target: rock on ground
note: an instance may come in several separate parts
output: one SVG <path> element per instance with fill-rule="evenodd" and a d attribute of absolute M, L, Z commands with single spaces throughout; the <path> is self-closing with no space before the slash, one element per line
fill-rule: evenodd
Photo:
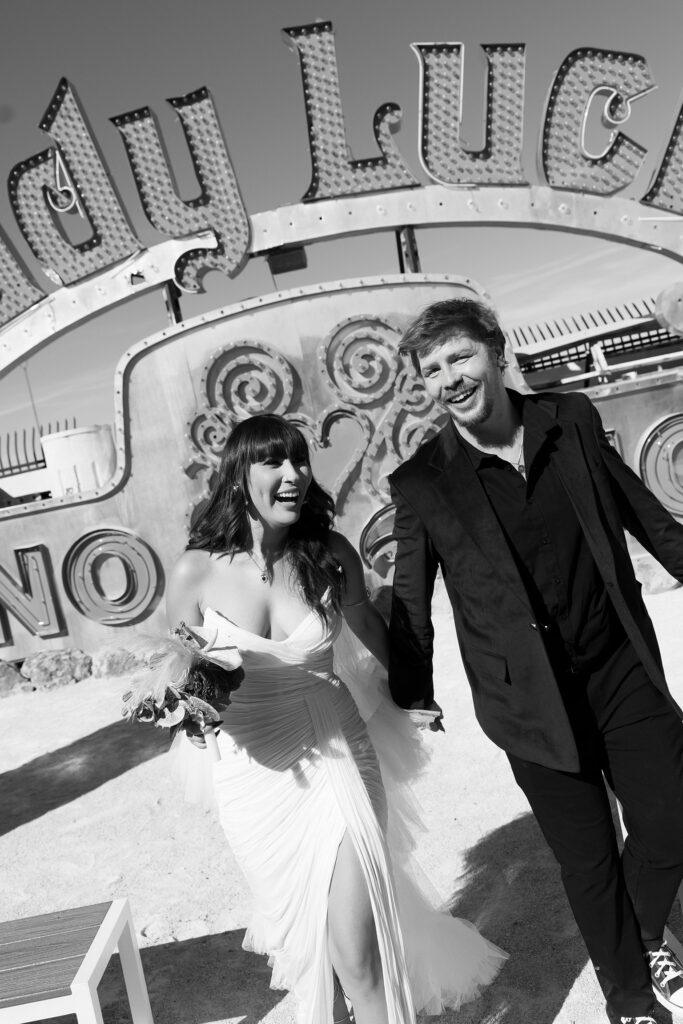
<path fill-rule="evenodd" d="M 7 662 L 0 660 L 0 698 L 8 695 L 16 690 L 30 687 L 15 667 Z"/>
<path fill-rule="evenodd" d="M 108 676 L 116 677 L 125 676 L 144 664 L 143 660 L 129 650 L 116 648 L 118 649 L 103 649 L 94 655 L 92 661 L 92 675 L 97 677 Z"/>
<path fill-rule="evenodd" d="M 79 681 L 91 675 L 92 658 L 81 650 L 75 649 L 35 653 L 28 656 L 23 663 L 21 669 L 21 675 L 30 681 L 35 689 L 50 689 Z"/>

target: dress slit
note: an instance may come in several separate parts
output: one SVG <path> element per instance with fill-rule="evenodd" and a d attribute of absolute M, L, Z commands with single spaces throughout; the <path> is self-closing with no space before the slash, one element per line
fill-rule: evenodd
<path fill-rule="evenodd" d="M 306 698 L 318 744 L 336 801 L 351 838 L 367 885 L 381 960 L 389 1024 L 414 1024 L 415 1010 L 411 993 L 396 899 L 385 841 L 377 816 L 337 716 L 330 712 L 328 704 L 310 692 Z"/>

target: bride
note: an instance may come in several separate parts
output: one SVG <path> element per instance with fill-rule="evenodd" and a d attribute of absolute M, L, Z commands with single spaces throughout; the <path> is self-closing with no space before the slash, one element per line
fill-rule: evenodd
<path fill-rule="evenodd" d="M 243 683 L 233 694 L 217 739 L 222 758 L 213 767 L 213 783 L 221 824 L 253 894 L 255 911 L 244 946 L 271 957 L 273 987 L 291 989 L 297 997 L 299 1024 L 328 1024 L 346 1016 L 343 999 L 334 1003 L 335 974 L 353 1010 L 356 1024 L 413 1024 L 416 1011 L 435 1013 L 473 998 L 497 974 L 505 955 L 479 935 L 473 925 L 432 909 L 405 871 L 409 850 L 405 779 L 426 755 L 410 717 L 387 700 L 368 671 L 361 685 L 358 672 L 363 665 L 342 621 L 384 667 L 387 663 L 387 635 L 383 619 L 367 598 L 360 558 L 346 539 L 331 529 L 334 503 L 312 477 L 307 441 L 296 427 L 278 416 L 264 414 L 242 421 L 230 435 L 211 494 L 191 532 L 189 545 L 172 570 L 167 595 L 168 623 L 196 627 L 216 645 L 235 645 L 242 655 Z M 333 667 L 333 656 L 341 648 L 351 652 L 341 679 Z"/>

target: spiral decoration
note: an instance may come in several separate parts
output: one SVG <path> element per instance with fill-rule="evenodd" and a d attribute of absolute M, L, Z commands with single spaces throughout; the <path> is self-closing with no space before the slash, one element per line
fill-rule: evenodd
<path fill-rule="evenodd" d="M 425 415 L 416 415 L 411 411 L 401 410 L 394 423 L 391 438 L 391 448 L 399 464 L 412 456 L 420 445 L 436 434 L 444 424 L 447 415 L 430 401 L 428 410 Z"/>
<path fill-rule="evenodd" d="M 394 394 L 394 400 L 397 405 L 415 414 L 422 414 L 433 408 L 433 401 L 426 392 L 423 382 L 411 365 L 401 367 L 396 379 Z"/>
<path fill-rule="evenodd" d="M 233 426 L 230 421 L 214 411 L 210 411 L 196 417 L 189 425 L 189 439 L 198 456 L 188 470 L 189 476 L 195 476 L 198 469 L 217 467 L 223 449 Z"/>
<path fill-rule="evenodd" d="M 257 413 L 272 413 L 284 415 L 288 412 L 292 403 L 296 382 L 295 371 L 289 362 L 273 349 L 261 342 L 244 340 L 221 349 L 212 364 L 206 368 L 202 382 L 209 406 L 220 411 L 224 410 L 228 420 L 240 420 Z"/>
<path fill-rule="evenodd" d="M 321 370 L 330 387 L 344 403 L 359 406 L 383 405 L 392 396 L 401 364 L 397 349 L 400 334 L 397 329 L 379 317 L 369 316 L 348 318 L 337 325 L 328 337 L 321 342 L 318 352 Z"/>
<path fill-rule="evenodd" d="M 225 346 L 204 369 L 201 384 L 206 403 L 187 427 L 194 457 L 185 470 L 192 478 L 217 468 L 224 445 L 236 423 L 259 412 L 281 414 L 301 429 L 309 442 L 318 474 L 327 490 L 343 506 L 359 482 L 366 493 L 386 504 L 389 500 L 388 475 L 439 427 L 441 417 L 411 367 L 398 354 L 399 331 L 383 319 L 369 315 L 342 320 L 319 345 L 318 356 L 323 378 L 334 398 L 316 415 L 310 415 L 300 378 L 290 362 L 265 343 L 247 339 Z M 316 406 L 320 397 L 307 399 Z"/>

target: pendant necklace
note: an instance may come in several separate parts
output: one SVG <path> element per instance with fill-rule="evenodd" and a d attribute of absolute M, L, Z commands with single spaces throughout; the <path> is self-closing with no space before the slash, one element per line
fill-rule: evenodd
<path fill-rule="evenodd" d="M 271 573 L 265 563 L 261 565 L 251 551 L 246 552 L 259 572 L 260 578 L 263 583 L 266 584 L 272 581 Z M 273 553 L 273 561 L 282 556 L 284 549 Z"/>
<path fill-rule="evenodd" d="M 524 433 L 522 427 L 518 454 L 516 459 L 511 460 L 516 470 L 526 479 L 526 469 L 524 459 Z"/>
<path fill-rule="evenodd" d="M 264 583 L 269 583 L 269 574 L 266 565 L 260 565 L 255 557 L 252 552 L 246 552 L 251 560 L 252 560 L 259 572 L 261 581 Z"/>

